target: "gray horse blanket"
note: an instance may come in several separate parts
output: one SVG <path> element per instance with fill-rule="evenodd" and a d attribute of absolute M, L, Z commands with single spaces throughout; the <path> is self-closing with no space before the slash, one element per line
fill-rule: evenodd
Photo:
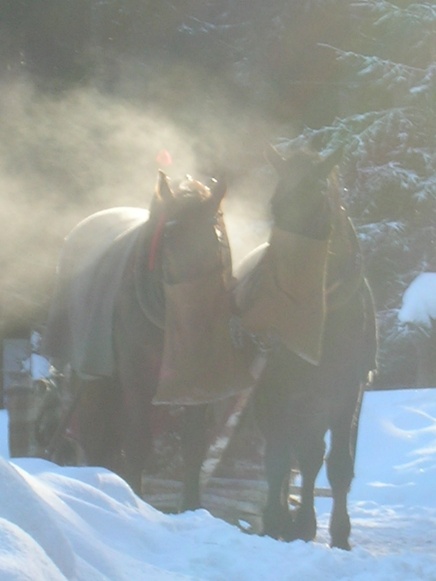
<path fill-rule="evenodd" d="M 78 224 L 66 238 L 59 262 L 55 292 L 49 314 L 43 348 L 44 352 L 62 366 L 69 363 L 74 371 L 84 378 L 88 377 L 111 376 L 115 369 L 112 336 L 113 315 L 115 302 L 126 264 L 143 226 L 148 219 L 148 211 L 136 208 L 113 208 L 92 215 Z"/>

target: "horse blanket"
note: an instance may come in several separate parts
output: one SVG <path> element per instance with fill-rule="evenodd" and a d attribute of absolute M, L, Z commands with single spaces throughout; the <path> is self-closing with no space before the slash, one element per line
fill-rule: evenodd
<path fill-rule="evenodd" d="M 55 292 L 49 314 L 43 348 L 44 352 L 62 366 L 69 363 L 74 371 L 83 378 L 91 377 L 112 376 L 115 370 L 112 336 L 113 317 L 115 301 L 126 265 L 143 226 L 148 219 L 148 211 L 136 208 L 114 208 L 96 213 L 79 223 L 66 238 L 59 262 Z"/>
<path fill-rule="evenodd" d="M 278 339 L 290 350 L 314 365 L 318 365 L 321 359 L 326 315 L 347 302 L 363 282 L 363 263 L 358 241 L 352 224 L 343 208 L 336 208 L 336 219 L 329 238 L 325 240 L 313 239 L 300 234 L 273 228 L 269 242 L 260 246 L 244 259 L 237 271 L 238 284 L 235 290 L 235 300 L 238 307 L 243 328 L 267 344 Z"/>
<path fill-rule="evenodd" d="M 133 267 L 137 295 L 131 299 L 138 301 L 143 317 L 162 329 L 164 340 L 158 387 L 153 403 L 185 405 L 207 403 L 239 393 L 254 384 L 242 354 L 234 348 L 229 326 L 231 317 L 231 298 L 225 283 L 223 272 L 217 271 L 191 281 L 169 284 L 162 280 L 162 296 L 156 297 L 155 287 L 147 283 L 154 274 L 147 273 L 147 259 L 151 235 L 144 229 L 148 218 L 148 211 L 134 208 L 117 208 L 96 213 L 78 224 L 66 239 L 59 264 L 57 282 L 44 339 L 44 351 L 60 368 L 68 363 L 82 379 L 113 376 L 116 370 L 113 336 L 113 324 L 117 298 L 126 270 L 133 254 L 137 260 Z"/>
<path fill-rule="evenodd" d="M 286 347 L 311 363 L 318 364 L 321 356 L 326 309 L 325 298 L 326 264 L 329 241 L 312 239 L 302 235 L 288 232 L 274 228 L 269 242 L 259 247 L 245 259 L 238 269 L 238 285 L 235 291 L 235 299 L 240 313 L 242 325 L 245 330 L 268 342 L 280 339 Z"/>

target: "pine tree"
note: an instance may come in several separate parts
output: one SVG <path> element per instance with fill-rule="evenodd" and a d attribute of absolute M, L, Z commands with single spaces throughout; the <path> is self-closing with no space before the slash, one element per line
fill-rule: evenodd
<path fill-rule="evenodd" d="M 338 119 L 330 126 L 315 130 L 307 129 L 292 143 L 311 143 L 326 151 L 340 147 L 345 148 L 342 169 L 345 203 L 356 224 L 366 261 L 367 273 L 376 299 L 381 339 L 381 381 L 396 383 L 411 381 L 406 370 L 414 368 L 410 364 L 412 339 L 400 325 L 396 316 L 404 290 L 420 271 L 436 271 L 436 69 L 434 62 L 436 49 L 436 5 L 429 3 L 406 3 L 403 7 L 389 2 L 370 0 L 355 5 L 355 46 L 365 52 L 357 52 L 349 47 L 324 47 L 335 52 L 343 68 L 341 101 L 345 116 Z"/>

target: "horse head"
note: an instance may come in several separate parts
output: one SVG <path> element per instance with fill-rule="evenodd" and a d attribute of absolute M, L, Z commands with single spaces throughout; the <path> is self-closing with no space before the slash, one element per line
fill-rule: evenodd
<path fill-rule="evenodd" d="M 243 327 L 251 333 L 267 342 L 278 338 L 287 348 L 309 362 L 318 364 L 322 354 L 322 341 L 325 319 L 325 285 L 329 245 L 333 218 L 328 194 L 329 188 L 329 174 L 338 161 L 338 155 L 323 157 L 309 150 L 299 150 L 286 160 L 272 147 L 266 156 L 277 172 L 279 179 L 271 201 L 273 224 L 268 244 L 261 247 L 251 255 L 259 261 L 253 268 L 254 273 L 244 273 L 245 281 L 235 292 L 237 304 L 241 310 Z"/>
<path fill-rule="evenodd" d="M 225 185 L 221 182 L 213 180 L 210 187 L 188 176 L 177 186 L 173 188 L 165 174 L 160 171 L 156 191 L 150 209 L 151 240 L 148 263 L 153 262 L 162 287 L 164 300 L 164 341 L 158 388 L 154 399 L 154 403 L 195 404 L 213 401 L 238 392 L 247 387 L 248 371 L 237 363 L 229 329 L 231 312 L 230 284 L 233 279 L 230 249 L 220 206 L 225 193 Z M 243 371 L 244 379 L 240 380 L 239 368 Z"/>
<path fill-rule="evenodd" d="M 150 249 L 149 266 L 153 270 L 156 260 L 156 255 L 160 255 L 165 282 L 174 284 L 194 280 L 222 268 L 226 279 L 231 275 L 231 261 L 229 245 L 221 208 L 221 204 L 227 188 L 223 182 L 212 180 L 210 187 L 188 176 L 176 188 L 172 187 L 168 177 L 160 170 L 154 196 L 151 204 L 149 222 L 153 229 L 153 236 Z"/>
<path fill-rule="evenodd" d="M 303 149 L 296 150 L 289 158 L 285 159 L 275 148 L 271 147 L 267 153 L 267 159 L 276 170 L 278 174 L 279 180 L 271 202 L 271 207 L 275 226 L 284 230 L 306 235 L 310 237 L 322 239 L 327 237 L 329 233 L 331 220 L 327 195 L 329 188 L 329 177 L 333 169 L 337 164 L 342 154 L 341 149 L 337 150 L 325 157 L 311 150 Z"/>

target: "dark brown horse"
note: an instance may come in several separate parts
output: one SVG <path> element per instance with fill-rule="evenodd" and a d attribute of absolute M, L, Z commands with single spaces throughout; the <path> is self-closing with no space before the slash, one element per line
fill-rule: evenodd
<path fill-rule="evenodd" d="M 216 182 L 209 188 L 189 177 L 173 192 L 165 175 L 161 172 L 149 212 L 132 208 L 119 208 L 97 213 L 80 223 L 67 238 L 60 261 L 57 285 L 45 336 L 45 350 L 60 367 L 69 364 L 72 370 L 72 383 L 76 396 L 73 420 L 68 429 L 79 439 L 88 464 L 105 466 L 118 472 L 139 492 L 141 488 L 141 473 L 150 461 L 152 445 L 152 427 L 153 403 L 195 404 L 213 401 L 241 389 L 241 380 L 233 375 L 233 353 L 228 326 L 230 311 L 228 286 L 231 280 L 231 257 L 220 205 L 226 188 Z"/>
<path fill-rule="evenodd" d="M 263 518 L 264 534 L 286 540 L 312 540 L 316 534 L 316 519 L 314 507 L 314 484 L 324 459 L 325 448 L 324 437 L 330 430 L 331 444 L 327 459 L 327 470 L 333 497 L 333 506 L 330 528 L 332 546 L 349 549 L 350 522 L 347 510 L 347 496 L 353 476 L 358 421 L 363 388 L 370 372 L 375 368 L 376 339 L 374 309 L 370 291 L 362 271 L 362 259 L 353 227 L 340 203 L 338 186 L 332 170 L 338 159 L 336 153 L 324 159 L 312 152 L 298 151 L 286 161 L 273 149 L 270 158 L 280 177 L 272 201 L 273 228 L 269 242 L 252 253 L 241 265 L 235 294 L 242 330 L 246 335 L 246 349 L 255 351 L 258 345 L 269 348 L 265 366 L 257 382 L 254 401 L 258 422 L 265 439 L 265 468 L 268 485 L 268 496 Z M 291 466 L 299 469 L 302 480 L 301 504 L 297 510 L 291 512 L 288 501 Z"/>
<path fill-rule="evenodd" d="M 318 336 L 320 344 L 310 351 L 307 345 L 281 334 L 279 325 L 271 325 L 270 334 L 279 331 L 278 337 L 268 357 L 267 364 L 258 382 L 255 397 L 257 416 L 266 442 L 265 467 L 269 490 L 264 516 L 264 533 L 276 538 L 312 540 L 316 533 L 316 518 L 314 508 L 314 484 L 324 458 L 325 449 L 324 436 L 329 429 L 331 442 L 327 460 L 327 472 L 332 491 L 333 501 L 330 529 L 332 546 L 349 549 L 350 522 L 347 510 L 347 497 L 353 476 L 358 420 L 363 389 L 370 371 L 375 368 L 376 343 L 374 313 L 371 295 L 362 271 L 362 260 L 355 233 L 339 200 L 337 185 L 330 171 L 336 160 L 334 155 L 325 160 L 299 151 L 293 158 L 284 160 L 278 155 L 272 157 L 280 179 L 271 203 L 274 225 L 279 231 L 302 235 L 302 245 L 321 245 L 328 240 L 325 280 L 325 319 L 318 318 L 315 336 L 309 335 L 311 342 Z M 302 480 L 301 506 L 293 513 L 288 509 L 288 489 L 291 466 L 297 464 Z M 311 287 L 305 282 L 300 294 L 282 287 L 279 292 L 291 292 L 305 310 L 303 297 L 309 298 L 308 310 L 317 309 L 316 303 L 310 306 Z M 298 264 L 292 275 L 306 277 L 307 267 L 304 263 L 311 255 L 303 256 L 303 264 Z M 272 246 L 280 244 L 280 237 L 271 236 L 269 252 L 281 256 Z M 280 278 L 280 264 L 276 260 L 270 271 Z M 251 323 L 242 313 L 243 324 Z M 250 302 L 249 290 L 243 302 Z M 310 315 L 306 320 L 309 326 L 313 324 Z M 253 307 L 260 308 L 262 297 Z M 256 267 L 258 275 L 263 261 Z M 269 259 L 266 252 L 262 261 Z"/>

